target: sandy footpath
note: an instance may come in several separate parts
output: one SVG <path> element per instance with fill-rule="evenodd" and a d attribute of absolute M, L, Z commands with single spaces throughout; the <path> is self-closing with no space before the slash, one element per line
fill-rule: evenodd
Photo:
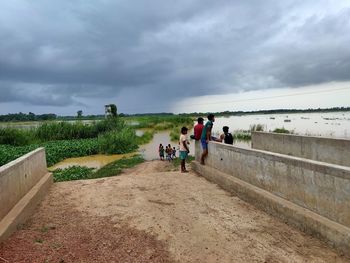
<path fill-rule="evenodd" d="M 308 236 L 259 210 L 193 173 L 183 174 L 173 170 L 166 162 L 152 161 L 140 165 L 117 177 L 59 183 L 54 184 L 49 194 L 28 223 L 24 225 L 6 242 L 0 246 L 0 262 L 59 262 L 350 262 L 348 258 L 340 255 L 315 238 Z"/>

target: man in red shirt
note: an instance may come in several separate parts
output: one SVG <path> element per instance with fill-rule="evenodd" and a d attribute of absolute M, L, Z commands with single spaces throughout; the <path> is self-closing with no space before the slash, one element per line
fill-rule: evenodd
<path fill-rule="evenodd" d="M 204 119 L 201 117 L 200 116 L 197 120 L 198 123 L 199 124 L 195 125 L 194 130 L 194 136 L 193 136 L 196 141 L 197 139 L 197 141 L 201 139 L 201 136 L 204 125 L 203 126 Z"/>

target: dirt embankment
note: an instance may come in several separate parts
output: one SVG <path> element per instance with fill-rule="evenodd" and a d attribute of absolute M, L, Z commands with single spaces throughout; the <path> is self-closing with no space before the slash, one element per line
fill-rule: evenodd
<path fill-rule="evenodd" d="M 145 163 L 129 170 L 121 176 L 101 179 L 60 183 L 56 183 L 31 220 L 18 231 L 6 242 L 0 246 L 0 257 L 11 262 L 350 262 L 348 258 L 339 255 L 320 241 L 304 234 L 266 214 L 193 173 L 183 174 L 173 170 L 166 162 L 154 161 Z"/>

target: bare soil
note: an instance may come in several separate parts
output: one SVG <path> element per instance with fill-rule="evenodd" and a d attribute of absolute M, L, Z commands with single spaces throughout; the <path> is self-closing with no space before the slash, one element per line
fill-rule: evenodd
<path fill-rule="evenodd" d="M 153 161 L 139 165 L 119 176 L 100 179 L 58 183 L 54 184 L 49 194 L 38 208 L 34 216 L 4 243 L 0 245 L 0 262 L 215 262 L 350 262 L 350 259 L 338 254 L 321 241 L 305 234 L 268 215 L 193 173 L 184 174 L 174 170 L 167 162 Z"/>

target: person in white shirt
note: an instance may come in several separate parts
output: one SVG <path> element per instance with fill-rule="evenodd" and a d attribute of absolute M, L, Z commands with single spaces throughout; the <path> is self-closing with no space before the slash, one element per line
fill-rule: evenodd
<path fill-rule="evenodd" d="M 185 162 L 189 152 L 190 152 L 188 146 L 189 142 L 187 138 L 187 134 L 188 130 L 186 127 L 182 127 L 179 142 L 180 149 L 179 150 L 179 155 L 181 162 L 181 172 L 185 173 L 189 171 L 186 170 L 185 163 Z"/>

